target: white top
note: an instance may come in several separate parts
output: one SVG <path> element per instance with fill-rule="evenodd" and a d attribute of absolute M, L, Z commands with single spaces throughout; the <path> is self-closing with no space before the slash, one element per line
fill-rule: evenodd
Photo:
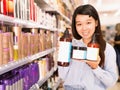
<path fill-rule="evenodd" d="M 64 83 L 64 85 L 67 85 L 72 87 L 79 88 L 76 90 L 80 90 L 80 88 L 84 88 L 84 90 L 105 90 L 109 87 L 113 86 L 116 82 L 118 78 L 118 71 L 116 63 L 116 54 L 114 49 L 111 45 L 107 43 L 106 45 L 105 54 L 105 61 L 104 68 L 99 67 L 95 69 L 90 69 L 92 68 L 88 66 L 85 62 L 81 62 L 76 60 L 71 60 L 71 62 L 69 66 L 68 67 L 64 67 L 58 66 L 58 69 L 59 77 L 63 79 Z M 82 40 L 73 40 L 72 45 L 75 46 L 83 46 L 87 47 L 86 46 L 83 42 Z"/>

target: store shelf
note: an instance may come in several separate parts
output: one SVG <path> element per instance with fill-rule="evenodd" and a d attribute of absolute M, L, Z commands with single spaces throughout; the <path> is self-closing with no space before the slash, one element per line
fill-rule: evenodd
<path fill-rule="evenodd" d="M 37 58 L 42 57 L 56 50 L 54 49 L 56 48 L 51 48 L 53 49 L 49 49 L 45 51 L 40 52 L 29 57 L 31 61 L 35 60 Z"/>
<path fill-rule="evenodd" d="M 32 90 L 38 90 L 40 86 L 48 80 L 48 78 L 50 78 L 57 69 L 57 66 L 56 66 L 52 68 L 42 80 L 40 80 L 29 89 Z"/>
<path fill-rule="evenodd" d="M 16 61 L 12 61 L 5 65 L 1 65 L 0 68 L 0 75 L 4 73 L 14 69 L 28 63 L 33 61 L 34 60 L 38 58 L 46 55 L 54 51 L 56 49 L 54 48 L 50 49 L 49 49 L 45 51 L 41 52 L 38 53 L 31 56 L 28 56 L 22 59 Z"/>
<path fill-rule="evenodd" d="M 58 80 L 53 87 L 52 90 L 57 90 L 57 89 L 62 81 L 61 77 L 60 79 L 59 77 Z"/>
<path fill-rule="evenodd" d="M 59 11 L 57 11 L 63 18 L 64 19 L 70 24 L 71 24 L 71 20 Z"/>
<path fill-rule="evenodd" d="M 23 20 L 15 18 L 1 14 L 0 15 L 0 23 L 3 24 L 12 25 L 16 26 L 20 26 L 28 28 L 41 28 L 53 31 L 57 31 L 57 28 L 52 28 L 41 25 L 38 23 L 33 21 Z"/>
<path fill-rule="evenodd" d="M 53 74 L 57 69 L 56 65 L 55 67 L 52 68 L 50 72 L 48 72 L 46 76 L 41 80 L 37 82 L 37 84 L 39 87 L 44 83 L 45 83 L 46 80 L 49 80 L 47 79 L 53 75 Z"/>
<path fill-rule="evenodd" d="M 22 20 L 8 16 L 1 14 L 0 15 L 0 22 L 3 24 L 16 25 L 30 27 L 28 26 L 32 27 L 36 24 L 33 22 L 28 21 L 24 20 Z"/>
<path fill-rule="evenodd" d="M 39 90 L 37 84 L 35 84 L 28 90 Z"/>
<path fill-rule="evenodd" d="M 68 24 L 71 24 L 71 20 L 58 10 L 56 9 L 52 10 L 54 11 L 50 10 L 52 11 L 48 10 L 46 11 L 50 13 L 55 13 L 60 15 Z"/>
<path fill-rule="evenodd" d="M 53 7 L 52 7 L 44 0 L 34 0 L 40 8 L 41 8 L 46 11 L 49 10 L 50 10 L 54 11 Z"/>
<path fill-rule="evenodd" d="M 53 7 L 53 6 L 48 4 L 45 0 L 35 0 L 36 3 L 40 3 L 37 5 L 40 5 L 41 8 L 48 12 L 59 14 L 67 23 L 71 24 L 71 20 L 63 14 L 58 10 Z"/>

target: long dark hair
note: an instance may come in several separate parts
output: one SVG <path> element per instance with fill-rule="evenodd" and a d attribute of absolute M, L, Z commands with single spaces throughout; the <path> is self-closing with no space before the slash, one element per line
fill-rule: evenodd
<path fill-rule="evenodd" d="M 106 43 L 104 39 L 103 40 L 103 35 L 102 34 L 100 21 L 99 16 L 97 11 L 92 5 L 88 4 L 84 5 L 82 5 L 77 7 L 74 12 L 73 14 L 72 21 L 72 32 L 75 39 L 81 39 L 82 38 L 78 33 L 76 29 L 76 16 L 80 14 L 83 15 L 89 15 L 89 16 L 94 18 L 98 23 L 98 24 L 95 29 L 95 32 L 93 33 L 97 34 L 96 37 L 98 44 L 99 42 L 100 48 L 99 54 L 101 59 L 100 64 L 100 66 L 103 66 L 104 65 L 105 57 L 104 50 L 105 52 Z"/>

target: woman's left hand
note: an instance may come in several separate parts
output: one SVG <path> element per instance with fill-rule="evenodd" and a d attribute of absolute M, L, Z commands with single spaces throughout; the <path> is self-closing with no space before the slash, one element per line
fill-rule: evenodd
<path fill-rule="evenodd" d="M 96 69 L 99 65 L 101 58 L 100 60 L 100 56 L 97 57 L 99 58 L 95 61 L 91 61 L 87 60 L 85 61 L 92 69 Z"/>

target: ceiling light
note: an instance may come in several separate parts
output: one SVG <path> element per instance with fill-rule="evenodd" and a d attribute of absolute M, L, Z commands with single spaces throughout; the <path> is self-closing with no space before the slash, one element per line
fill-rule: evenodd
<path fill-rule="evenodd" d="M 119 16 L 120 14 L 120 10 L 119 10 L 113 15 L 115 16 Z"/>

